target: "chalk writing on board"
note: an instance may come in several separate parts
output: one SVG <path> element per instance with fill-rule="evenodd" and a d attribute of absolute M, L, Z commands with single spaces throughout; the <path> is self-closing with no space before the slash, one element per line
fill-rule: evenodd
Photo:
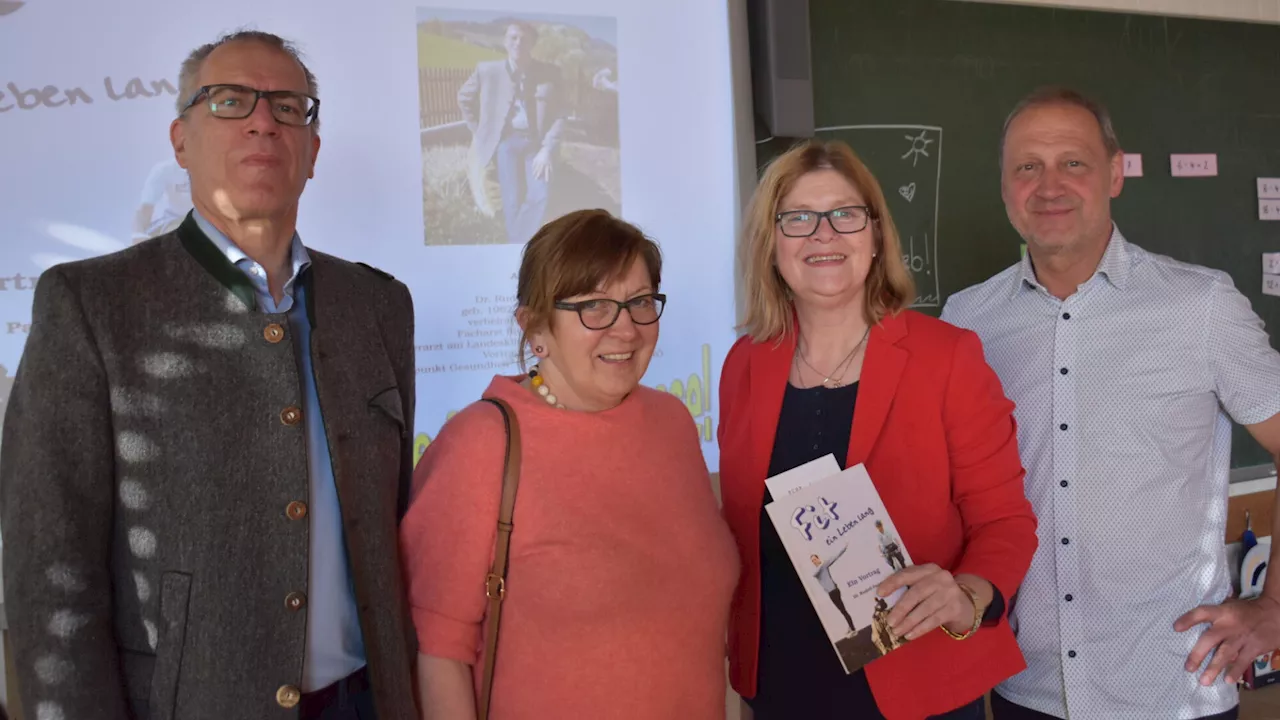
<path fill-rule="evenodd" d="M 1142 155 L 1134 153 L 1123 153 L 1123 177 L 1143 177 L 1143 172 Z"/>
<path fill-rule="evenodd" d="M 928 145 L 933 142 L 933 138 L 927 138 L 927 130 L 922 130 L 918 136 L 906 135 L 905 138 L 912 143 L 910 148 L 901 157 L 901 159 L 912 158 L 912 165 L 915 167 L 920 156 L 929 157 Z"/>
<path fill-rule="evenodd" d="M 1258 198 L 1263 199 L 1280 199 L 1280 178 L 1257 178 L 1257 186 Z"/>
<path fill-rule="evenodd" d="M 1263 274 L 1262 291 L 1264 295 L 1280 296 L 1280 275 Z"/>
<path fill-rule="evenodd" d="M 923 124 L 870 124 L 821 127 L 814 129 L 819 139 L 840 140 L 850 144 L 873 171 L 882 187 L 897 192 L 886 192 L 885 201 L 897 230 L 900 257 L 911 268 L 917 291 L 912 307 L 939 307 L 942 299 L 940 276 L 943 266 L 938 253 L 945 253 L 944 238 L 940 242 L 938 229 L 941 168 L 944 140 L 943 127 Z"/>
<path fill-rule="evenodd" d="M 1267 221 L 1280 221 L 1280 199 L 1259 199 L 1259 219 Z"/>
<path fill-rule="evenodd" d="M 1204 177 L 1217 176 L 1218 172 L 1216 154 L 1170 154 L 1171 174 L 1175 177 Z"/>
<path fill-rule="evenodd" d="M 929 237 L 926 232 L 919 246 L 914 235 L 907 238 L 903 248 L 903 261 L 918 277 L 920 274 L 931 275 L 935 266 L 930 258 Z"/>

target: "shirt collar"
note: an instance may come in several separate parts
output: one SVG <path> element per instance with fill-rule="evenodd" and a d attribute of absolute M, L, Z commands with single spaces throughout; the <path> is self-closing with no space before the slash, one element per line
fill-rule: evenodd
<path fill-rule="evenodd" d="M 1114 222 L 1107 248 L 1095 271 L 1095 275 L 1100 275 L 1118 289 L 1122 290 L 1127 286 L 1132 264 L 1132 254 L 1126 241 Z M 1027 289 L 1038 289 L 1043 287 L 1036 278 L 1029 251 L 1027 251 L 1020 262 L 1014 293 Z"/>
<path fill-rule="evenodd" d="M 262 292 L 267 288 L 265 269 L 250 257 L 238 246 L 213 225 L 198 210 L 193 209 L 193 216 L 199 228 L 228 260 L 247 275 L 252 283 Z M 291 273 L 283 288 L 286 295 L 291 294 L 293 285 L 302 271 L 310 265 L 310 258 L 296 230 L 291 239 Z"/>
<path fill-rule="evenodd" d="M 1114 224 L 1107 249 L 1098 267 L 1097 272 L 1107 278 L 1117 289 L 1124 289 L 1127 285 L 1132 266 L 1132 254 L 1126 240 Z"/>

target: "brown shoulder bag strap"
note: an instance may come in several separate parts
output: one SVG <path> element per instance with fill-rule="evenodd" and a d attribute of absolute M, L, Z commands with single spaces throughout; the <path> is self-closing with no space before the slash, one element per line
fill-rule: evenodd
<path fill-rule="evenodd" d="M 485 592 L 488 599 L 488 605 L 484 627 L 485 654 L 482 690 L 479 699 L 478 720 L 488 720 L 498 639 L 499 623 L 502 603 L 505 593 L 505 577 L 507 569 L 510 538 L 513 527 L 512 519 L 521 466 L 521 445 L 519 423 L 513 410 L 505 401 L 494 398 L 485 399 L 497 406 L 502 413 L 507 437 L 501 500 L 498 517 L 493 566 L 485 581 Z"/>

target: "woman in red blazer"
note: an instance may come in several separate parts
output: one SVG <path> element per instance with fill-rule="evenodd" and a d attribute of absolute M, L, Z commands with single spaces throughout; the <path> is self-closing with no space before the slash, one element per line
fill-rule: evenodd
<path fill-rule="evenodd" d="M 867 168 L 844 143 L 809 141 L 780 156 L 766 170 L 748 210 L 741 252 L 748 295 L 747 332 L 728 353 L 721 377 L 720 474 L 725 515 L 735 535 L 745 568 L 733 602 L 729 642 L 732 684 L 753 709 L 756 720 L 803 717 L 984 719 L 986 692 L 1025 666 L 1003 610 L 1024 576 L 1036 546 L 1036 521 L 1025 495 L 1012 409 L 974 334 L 906 309 L 916 295 L 883 193 Z M 844 467 L 864 463 L 914 564 L 885 579 L 878 593 L 908 588 L 888 617 L 892 628 L 910 641 L 852 674 L 846 674 L 766 513 L 766 478 L 829 453 Z"/>

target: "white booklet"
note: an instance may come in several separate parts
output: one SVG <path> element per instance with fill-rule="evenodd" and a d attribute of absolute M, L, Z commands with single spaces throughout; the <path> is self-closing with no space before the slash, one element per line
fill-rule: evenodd
<path fill-rule="evenodd" d="M 829 455 L 768 479 L 766 484 L 775 500 L 765 507 L 847 674 L 907 642 L 893 634 L 887 626 L 887 613 L 905 592 L 904 587 L 885 598 L 879 598 L 875 590 L 885 578 L 913 563 L 864 466 L 859 464 L 841 471 L 833 456 Z"/>
<path fill-rule="evenodd" d="M 771 495 L 775 500 L 794 493 L 812 483 L 841 472 L 839 465 L 834 455 L 828 454 L 766 479 L 766 485 Z"/>

